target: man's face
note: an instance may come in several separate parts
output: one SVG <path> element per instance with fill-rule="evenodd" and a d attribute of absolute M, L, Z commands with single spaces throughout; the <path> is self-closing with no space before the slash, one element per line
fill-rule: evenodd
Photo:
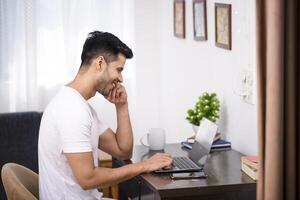
<path fill-rule="evenodd" d="M 102 74 L 99 78 L 97 83 L 97 87 L 96 90 L 101 94 L 106 97 L 113 89 L 115 87 L 116 87 L 119 82 L 123 82 L 122 72 L 125 64 L 126 60 L 125 56 L 122 54 L 118 54 L 117 58 L 115 61 L 111 61 L 109 64 L 104 60 L 102 64 L 104 65 L 104 70 Z"/>

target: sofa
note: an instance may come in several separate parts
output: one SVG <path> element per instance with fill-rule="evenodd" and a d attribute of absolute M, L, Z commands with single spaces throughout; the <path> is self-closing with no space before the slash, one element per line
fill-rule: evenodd
<path fill-rule="evenodd" d="M 2 171 L 2 167 L 5 163 L 12 162 L 22 165 L 38 173 L 38 137 L 40 124 L 42 113 L 38 112 L 19 112 L 15 113 L 1 113 L 0 116 L 0 168 Z M 6 196 L 1 179 L 0 190 L 0 199 L 6 199 Z"/>

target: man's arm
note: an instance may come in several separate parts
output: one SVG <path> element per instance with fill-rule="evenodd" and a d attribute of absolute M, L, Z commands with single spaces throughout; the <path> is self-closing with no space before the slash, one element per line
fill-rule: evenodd
<path fill-rule="evenodd" d="M 129 114 L 128 107 L 128 103 L 120 105 L 116 105 L 117 117 L 117 124 L 116 139 L 119 146 L 123 153 L 124 152 L 127 156 L 127 158 L 131 158 L 132 157 L 133 143 L 133 136 L 131 124 Z"/>
<path fill-rule="evenodd" d="M 65 155 L 76 179 L 81 187 L 85 190 L 100 187 L 105 187 L 110 186 L 131 178 L 138 175 L 142 173 L 149 172 L 166 167 L 170 167 L 172 161 L 171 157 L 167 154 L 157 154 L 153 156 L 149 159 L 138 163 L 126 165 L 122 167 L 113 169 L 110 168 L 94 167 L 92 152 L 88 152 L 84 153 L 65 153 Z"/>
<path fill-rule="evenodd" d="M 115 135 L 111 129 L 107 129 L 99 138 L 99 148 L 104 151 L 115 157 L 123 160 L 126 159 L 130 159 L 132 155 L 133 143 L 133 136 L 131 124 L 129 115 L 127 99 L 127 95 L 124 86 L 120 85 L 113 89 L 106 99 L 115 104 L 117 116 L 117 129 Z"/>
<path fill-rule="evenodd" d="M 130 159 L 133 152 L 127 153 L 127 151 L 123 151 L 119 146 L 117 140 L 117 134 L 115 134 L 109 127 L 99 138 L 99 149 L 100 149 L 105 152 L 118 159 L 123 160 Z"/>

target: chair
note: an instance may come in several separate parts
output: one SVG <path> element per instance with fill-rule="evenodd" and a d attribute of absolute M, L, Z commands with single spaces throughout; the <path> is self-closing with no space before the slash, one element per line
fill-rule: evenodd
<path fill-rule="evenodd" d="M 4 164 L 9 163 L 17 163 L 37 173 L 38 173 L 38 142 L 39 130 L 42 113 L 36 112 L 17 112 L 13 113 L 0 113 L 0 172 Z M 0 177 L 0 200 L 6 200 L 6 193 L 4 189 L 3 184 Z"/>
<path fill-rule="evenodd" d="M 6 163 L 2 168 L 1 174 L 2 180 L 8 200 L 37 200 L 39 197 L 38 176 L 36 173 L 29 169 L 21 165 L 13 163 Z"/>

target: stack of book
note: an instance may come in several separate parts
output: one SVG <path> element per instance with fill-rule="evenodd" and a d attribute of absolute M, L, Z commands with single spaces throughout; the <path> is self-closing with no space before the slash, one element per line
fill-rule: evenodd
<path fill-rule="evenodd" d="M 258 168 L 258 160 L 257 156 L 242 156 L 241 159 L 241 167 L 242 171 L 246 173 L 248 176 L 254 180 L 257 180 Z"/>
<path fill-rule="evenodd" d="M 211 148 L 211 152 L 218 151 L 230 150 L 231 148 L 231 142 L 226 141 L 222 139 L 217 139 L 219 140 L 214 141 Z"/>
<path fill-rule="evenodd" d="M 221 133 L 217 133 L 214 139 L 214 140 L 213 144 L 211 148 L 211 152 L 216 151 L 230 150 L 231 148 L 231 143 L 222 139 L 221 138 Z M 189 139 L 186 141 L 181 142 L 181 145 L 186 148 L 191 149 L 192 149 L 192 146 L 194 142 L 194 139 Z"/>

